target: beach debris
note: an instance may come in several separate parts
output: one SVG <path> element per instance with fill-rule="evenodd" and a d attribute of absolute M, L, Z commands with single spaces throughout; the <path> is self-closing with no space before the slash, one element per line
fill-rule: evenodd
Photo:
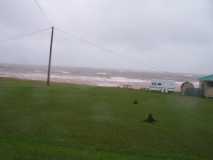
<path fill-rule="evenodd" d="M 150 115 L 149 113 L 147 117 L 144 121 L 144 122 L 149 123 L 153 123 L 157 121 L 156 118 L 155 120 L 153 116 L 150 112 Z"/>

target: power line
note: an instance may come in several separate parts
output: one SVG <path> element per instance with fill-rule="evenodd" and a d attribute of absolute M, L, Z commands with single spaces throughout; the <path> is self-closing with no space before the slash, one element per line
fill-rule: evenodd
<path fill-rule="evenodd" d="M 126 58 L 128 58 L 128 62 L 132 57 L 133 59 L 133 55 L 130 55 L 124 52 L 121 52 L 115 51 L 111 49 L 109 49 L 99 45 L 98 44 L 87 39 L 79 36 L 76 36 L 76 34 L 65 31 L 64 30 L 59 28 L 54 28 L 57 30 L 61 32 L 62 33 L 63 33 L 69 37 L 68 39 L 77 39 L 85 43 L 89 44 L 89 45 L 101 50 L 105 52 L 102 53 L 109 53 L 114 56 L 118 56 L 119 60 L 120 59 L 125 57 Z M 140 59 L 136 58 L 134 58 L 134 60 L 135 62 L 140 64 L 141 63 Z"/>
<path fill-rule="evenodd" d="M 67 35 L 67 34 L 71 36 L 68 36 L 72 38 L 75 37 L 77 39 L 78 39 L 83 42 L 85 42 L 90 45 L 93 46 L 98 49 L 105 51 L 105 52 L 113 54 L 113 55 L 116 54 L 120 56 L 122 55 L 118 54 L 119 53 L 114 51 L 114 50 L 106 48 L 95 43 L 84 38 L 77 36 L 73 36 L 75 35 L 68 32 L 58 28 L 55 28 L 55 30 L 57 30 Z M 51 22 L 46 14 L 46 13 L 43 9 L 38 0 L 33 0 L 36 5 L 39 9 L 41 13 L 45 16 L 48 22 L 51 26 L 53 26 Z"/>
<path fill-rule="evenodd" d="M 50 30 L 50 27 L 42 29 L 40 29 L 36 31 L 29 33 L 22 34 L 14 36 L 4 40 L 0 40 L 0 43 L 5 43 L 9 41 L 12 41 L 22 39 L 26 37 L 29 37 L 39 33 L 43 33 L 42 32 Z"/>
<path fill-rule="evenodd" d="M 74 39 L 74 38 L 79 40 L 90 45 L 91 46 L 92 46 L 105 52 L 106 53 L 110 53 L 110 54 L 119 56 L 119 58 L 125 57 L 129 56 L 125 53 L 124 53 L 116 51 L 113 50 L 99 45 L 96 43 L 86 39 L 87 38 L 85 38 L 78 36 L 77 36 L 72 33 L 65 31 L 64 30 L 59 28 L 54 28 L 57 30 L 65 34 L 66 35 L 70 35 L 67 37 Z"/>
<path fill-rule="evenodd" d="M 41 13 L 46 19 L 49 25 L 52 26 L 52 23 L 44 10 L 40 4 L 38 0 L 33 0 L 33 1 L 40 11 Z"/>
<path fill-rule="evenodd" d="M 96 43 L 91 41 L 79 36 L 77 36 L 71 33 L 58 28 L 55 29 L 67 35 L 69 35 L 69 38 L 75 39 L 74 38 L 79 40 L 90 45 L 91 46 L 95 47 L 96 48 L 104 51 L 110 53 L 119 55 L 117 54 L 119 53 L 114 51 L 114 50 L 106 48 L 97 44 Z"/>

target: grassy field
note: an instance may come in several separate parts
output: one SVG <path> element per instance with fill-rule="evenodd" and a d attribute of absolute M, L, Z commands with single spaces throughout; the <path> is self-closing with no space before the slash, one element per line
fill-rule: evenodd
<path fill-rule="evenodd" d="M 213 159 L 213 100 L 193 97 L 185 97 L 175 94 L 171 94 L 167 95 L 163 94 L 114 88 L 103 88 L 72 85 L 55 84 L 48 88 L 41 82 L 23 81 L 4 79 L 0 79 L 0 159 L 5 160 L 85 160 L 85 159 L 92 160 L 155 160 L 198 160 Z M 154 124 L 147 124 L 143 122 L 148 113 L 152 113 L 158 122 Z M 136 98 L 139 104 L 132 104 Z"/>

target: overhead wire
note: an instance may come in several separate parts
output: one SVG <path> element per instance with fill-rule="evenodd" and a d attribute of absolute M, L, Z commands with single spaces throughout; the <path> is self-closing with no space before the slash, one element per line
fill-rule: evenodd
<path fill-rule="evenodd" d="M 128 54 L 125 52 L 116 51 L 112 49 L 107 48 L 103 46 L 99 45 L 96 43 L 85 38 L 80 36 L 76 36 L 76 34 L 69 32 L 68 32 L 63 29 L 56 27 L 55 29 L 61 32 L 62 33 L 63 33 L 68 37 L 70 37 L 67 39 L 77 39 L 90 45 L 91 46 L 92 46 L 100 50 L 104 51 L 105 52 L 101 52 L 106 54 L 109 55 L 108 53 L 109 53 L 114 56 L 120 60 L 123 58 L 123 60 L 128 61 L 126 62 L 130 62 L 132 58 L 132 62 L 133 60 L 134 62 L 139 64 L 143 62 L 139 59 L 141 58 L 136 57 L 133 55 Z M 156 67 L 151 67 L 154 72 L 156 69 Z"/>
<path fill-rule="evenodd" d="M 70 32 L 65 31 L 62 29 L 56 27 L 55 29 L 65 34 L 65 35 L 69 35 L 67 37 L 71 38 L 72 39 L 77 39 L 85 43 L 89 44 L 89 45 L 101 50 L 105 51 L 106 52 L 114 54 L 118 54 L 119 53 L 111 49 L 101 46 L 96 43 L 89 40 L 80 36 L 77 36 Z"/>
<path fill-rule="evenodd" d="M 50 26 L 53 26 L 53 23 L 52 22 L 47 15 L 43 8 L 40 4 L 38 0 L 33 0 L 34 3 L 40 11 L 42 15 L 46 18 L 47 22 Z"/>
<path fill-rule="evenodd" d="M 32 36 L 36 34 L 41 33 L 47 31 L 51 29 L 49 26 L 48 28 L 40 29 L 39 30 L 28 33 L 26 33 L 14 36 L 7 39 L 1 40 L 0 39 L 0 44 L 5 43 L 11 41 L 13 41 L 21 39 Z"/>
<path fill-rule="evenodd" d="M 60 28 L 56 27 L 55 28 L 55 29 L 67 35 L 69 35 L 69 37 L 73 39 L 74 38 L 79 40 L 85 43 L 89 44 L 89 45 L 101 50 L 111 54 L 116 55 L 114 54 L 121 56 L 121 53 L 119 53 L 111 49 L 101 46 L 96 43 L 89 40 L 85 38 L 78 36 L 75 35 Z M 40 11 L 43 15 L 44 16 L 45 16 L 48 22 L 52 27 L 53 25 L 53 24 L 48 17 L 46 13 L 40 4 L 38 0 L 33 0 L 36 5 L 39 9 Z"/>
<path fill-rule="evenodd" d="M 113 50 L 97 44 L 97 43 L 91 41 L 87 39 L 80 36 L 77 36 L 72 33 L 65 31 L 64 30 L 59 28 L 54 28 L 57 30 L 65 34 L 65 35 L 69 35 L 69 38 L 74 38 L 79 40 L 90 45 L 91 46 L 92 46 L 105 52 L 110 53 L 114 55 L 119 55 L 119 58 L 123 57 L 125 55 L 126 57 L 126 54 L 122 54 L 121 56 L 121 52 L 117 53 L 119 52 Z M 53 26 L 53 24 L 47 15 L 45 11 L 38 0 L 33 0 L 34 3 L 40 11 L 41 13 L 46 19 L 48 23 L 51 27 L 50 27 L 46 29 L 39 30 L 31 33 L 20 35 L 4 40 L 0 40 L 0 43 L 3 42 L 15 40 L 20 39 L 25 37 L 30 36 L 43 31 L 48 30 Z"/>
<path fill-rule="evenodd" d="M 111 49 L 109 49 L 105 47 L 98 45 L 98 44 L 87 39 L 79 36 L 77 36 L 73 33 L 68 32 L 63 30 L 64 29 L 58 28 L 56 27 L 55 29 L 61 32 L 62 33 L 63 33 L 68 37 L 70 37 L 67 39 L 77 39 L 85 43 L 89 44 L 89 45 L 94 47 L 100 50 L 104 51 L 104 53 L 109 53 L 114 56 L 119 56 L 120 59 L 124 57 L 128 57 L 128 55 L 126 53 L 122 52 L 115 51 Z M 137 63 L 141 63 L 140 59 L 139 61 L 138 58 L 133 59 L 139 62 Z M 129 57 L 132 58 L 132 57 L 133 56 Z"/>
<path fill-rule="evenodd" d="M 42 29 L 29 33 L 18 35 L 8 38 L 9 39 L 0 40 L 0 43 L 4 43 L 4 42 L 16 40 L 29 36 L 31 36 L 40 32 L 42 32 L 50 29 L 51 27 L 47 27 L 49 28 Z M 38 0 L 32 0 L 37 7 L 40 11 L 42 15 L 46 18 L 47 22 L 50 26 L 54 25 L 53 24 L 48 17 L 46 13 L 40 4 Z"/>

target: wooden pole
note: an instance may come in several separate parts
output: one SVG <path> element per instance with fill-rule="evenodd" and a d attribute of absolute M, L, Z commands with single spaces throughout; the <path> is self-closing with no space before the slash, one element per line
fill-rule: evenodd
<path fill-rule="evenodd" d="M 53 45 L 54 33 L 54 27 L 52 27 L 51 30 L 52 30 L 51 33 L 51 40 L 50 45 L 49 60 L 48 66 L 47 81 L 47 86 L 50 86 L 50 78 L 51 74 L 50 76 L 51 72 L 51 68 L 52 54 Z"/>

